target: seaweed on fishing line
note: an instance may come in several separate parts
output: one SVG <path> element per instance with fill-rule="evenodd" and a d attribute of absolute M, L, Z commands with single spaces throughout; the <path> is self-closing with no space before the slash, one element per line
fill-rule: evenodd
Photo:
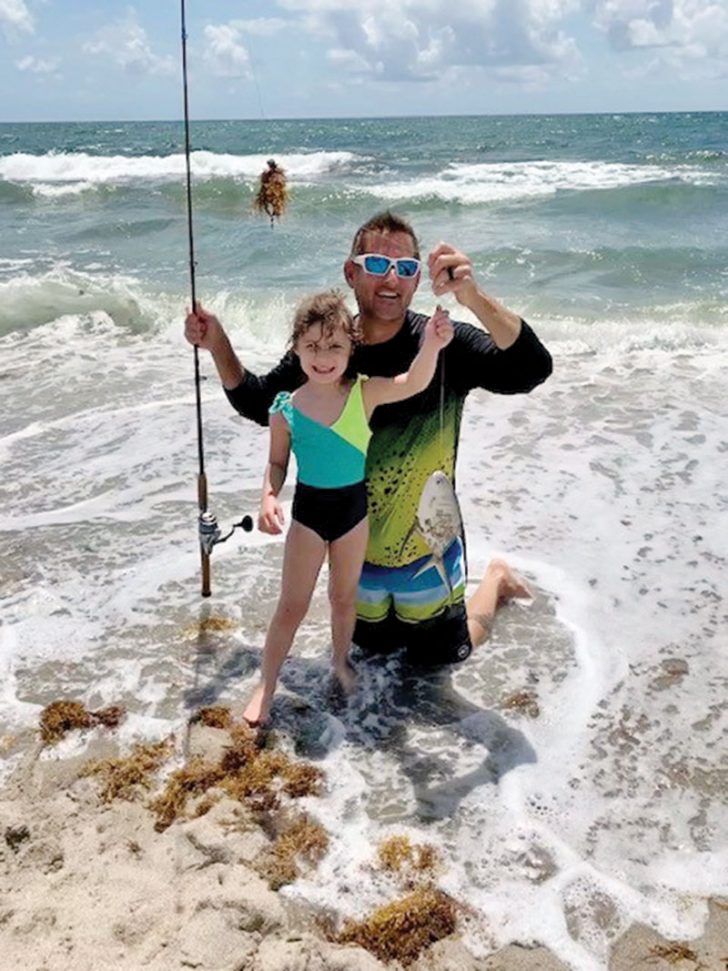
<path fill-rule="evenodd" d="M 400 899 L 382 906 L 361 921 L 346 921 L 341 931 L 333 938 L 336 943 L 345 944 L 352 943 L 364 948 L 380 960 L 385 962 L 397 960 L 406 966 L 414 962 L 421 953 L 438 941 L 453 934 L 457 925 L 457 907 L 455 901 L 443 892 L 433 887 L 422 887 Z"/>
<path fill-rule="evenodd" d="M 257 192 L 253 201 L 253 208 L 259 213 L 269 216 L 272 226 L 275 219 L 279 219 L 284 214 L 287 207 L 289 195 L 284 171 L 271 159 L 268 163 L 268 168 L 261 173 Z"/>
<path fill-rule="evenodd" d="M 41 712 L 39 724 L 41 738 L 44 744 L 54 744 L 61 739 L 70 731 L 77 729 L 87 729 L 100 724 L 110 728 L 116 727 L 125 714 L 125 709 L 120 706 L 111 706 L 95 711 L 89 711 L 81 702 L 58 700 L 47 705 Z"/>
<path fill-rule="evenodd" d="M 96 776 L 101 779 L 100 794 L 103 801 L 109 802 L 117 798 L 132 800 L 139 794 L 140 790 L 148 790 L 151 784 L 150 779 L 172 752 L 172 743 L 169 738 L 156 743 L 136 744 L 128 756 L 119 758 L 100 760 L 88 763 L 81 771 L 81 777 Z"/>
<path fill-rule="evenodd" d="M 324 857 L 329 845 L 329 837 L 323 826 L 305 814 L 301 814 L 283 826 L 260 865 L 260 872 L 268 881 L 271 888 L 275 890 L 299 878 L 302 863 L 313 867 Z"/>

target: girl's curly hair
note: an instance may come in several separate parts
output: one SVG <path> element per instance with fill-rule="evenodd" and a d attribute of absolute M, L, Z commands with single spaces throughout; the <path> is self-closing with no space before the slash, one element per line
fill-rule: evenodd
<path fill-rule="evenodd" d="M 321 325 L 322 336 L 330 337 L 339 326 L 355 346 L 363 342 L 363 334 L 358 318 L 354 318 L 345 303 L 343 294 L 339 290 L 332 289 L 308 296 L 296 308 L 289 345 L 293 349 L 296 343 L 312 326 Z"/>

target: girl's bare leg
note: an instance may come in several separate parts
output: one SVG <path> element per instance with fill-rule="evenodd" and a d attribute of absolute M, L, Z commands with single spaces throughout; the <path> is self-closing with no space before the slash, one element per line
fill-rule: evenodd
<path fill-rule="evenodd" d="M 476 591 L 467 603 L 468 626 L 472 645 L 475 647 L 484 642 L 489 636 L 496 610 L 499 605 L 513 598 L 531 598 L 531 592 L 526 584 L 503 559 L 494 559 L 488 565 L 484 575 Z"/>
<path fill-rule="evenodd" d="M 355 676 L 349 657 L 356 616 L 357 591 L 368 540 L 368 522 L 366 518 L 341 537 L 329 545 L 329 596 L 331 608 L 331 622 L 333 649 L 333 665 L 335 674 L 343 689 L 348 693 L 355 687 Z"/>
<path fill-rule="evenodd" d="M 243 717 L 252 727 L 266 722 L 269 717 L 276 685 L 281 667 L 288 654 L 296 632 L 307 612 L 326 551 L 326 545 L 318 534 L 294 520 L 291 524 L 286 540 L 279 601 L 267 633 L 261 666 L 261 679 L 248 702 Z"/>

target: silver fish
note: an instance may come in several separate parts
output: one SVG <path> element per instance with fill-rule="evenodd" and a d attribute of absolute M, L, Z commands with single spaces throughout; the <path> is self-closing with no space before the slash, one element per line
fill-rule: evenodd
<path fill-rule="evenodd" d="M 462 520 L 459 504 L 451 480 L 442 470 L 435 470 L 427 480 L 423 489 L 418 507 L 415 523 L 405 539 L 404 544 L 415 533 L 419 534 L 430 550 L 431 556 L 420 568 L 414 576 L 417 577 L 434 566 L 448 589 L 451 599 L 453 591 L 443 558 L 446 551 L 455 539 L 462 535 Z"/>

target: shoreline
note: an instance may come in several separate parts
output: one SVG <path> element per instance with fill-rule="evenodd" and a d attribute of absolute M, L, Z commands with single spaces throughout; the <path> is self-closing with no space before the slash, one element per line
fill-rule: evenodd
<path fill-rule="evenodd" d="M 384 962 L 362 948 L 326 941 L 317 916 L 271 888 L 256 868 L 256 860 L 270 849 L 270 836 L 247 806 L 226 796 L 200 817 L 176 821 L 162 832 L 155 832 L 153 815 L 146 806 L 153 792 L 132 801 L 101 802 L 97 780 L 78 776 L 90 759 L 113 758 L 119 751 L 111 733 L 92 730 L 84 754 L 58 758 L 40 744 L 26 746 L 21 763 L 0 790 L 0 944 L 7 968 L 23 966 L 44 971 L 96 971 L 100 965 L 120 971 L 171 971 L 186 967 L 217 971 L 392 971 L 402 966 L 397 962 Z M 683 943 L 682 953 L 648 926 L 634 924 L 614 942 L 606 971 L 664 971 L 674 967 L 724 971 L 728 965 L 728 900 L 709 900 L 709 918 L 700 939 Z M 409 967 L 421 971 L 568 971 L 571 967 L 546 948 L 510 944 L 482 959 L 471 956 L 456 932 L 423 951 Z M 223 729 L 191 725 L 188 752 L 210 764 L 225 750 L 227 733 Z M 17 742 L 29 742 L 27 731 Z"/>

